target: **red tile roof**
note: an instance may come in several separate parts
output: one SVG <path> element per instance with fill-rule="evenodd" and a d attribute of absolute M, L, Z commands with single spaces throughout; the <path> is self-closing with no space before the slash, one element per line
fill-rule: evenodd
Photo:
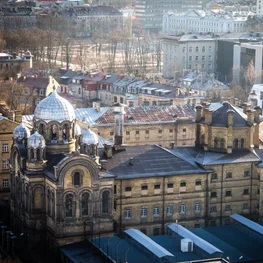
<path fill-rule="evenodd" d="M 124 124 L 133 123 L 150 123 L 154 122 L 158 123 L 163 122 L 174 122 L 177 118 L 182 119 L 188 118 L 194 120 L 195 118 L 195 113 L 191 106 L 189 104 L 185 105 L 174 105 L 163 107 L 145 107 L 141 106 L 135 107 L 126 107 L 125 110 L 126 113 L 124 117 Z M 112 108 L 107 111 L 100 117 L 96 121 L 97 124 L 107 124 L 114 123 L 114 119 L 113 108 Z"/>

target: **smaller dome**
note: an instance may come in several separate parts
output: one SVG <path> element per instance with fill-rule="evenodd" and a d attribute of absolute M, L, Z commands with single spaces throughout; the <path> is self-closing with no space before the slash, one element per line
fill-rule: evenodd
<path fill-rule="evenodd" d="M 82 134 L 81 141 L 82 144 L 92 145 L 93 144 L 98 144 L 98 137 L 94 132 L 90 130 L 90 127 L 87 131 Z"/>
<path fill-rule="evenodd" d="M 45 140 L 43 136 L 41 135 L 36 131 L 34 134 L 29 137 L 27 143 L 27 147 L 31 147 L 35 149 L 40 147 L 41 148 L 45 147 Z"/>
<path fill-rule="evenodd" d="M 14 129 L 13 134 L 13 138 L 16 139 L 23 140 L 21 139 L 26 139 L 26 138 L 30 137 L 30 131 L 25 125 L 21 123 L 21 124 Z"/>
<path fill-rule="evenodd" d="M 74 130 L 75 137 L 76 136 L 80 136 L 81 134 L 81 129 L 79 125 L 75 123 Z"/>
<path fill-rule="evenodd" d="M 28 50 L 24 52 L 24 56 L 27 57 L 31 57 L 32 55 L 30 51 Z"/>

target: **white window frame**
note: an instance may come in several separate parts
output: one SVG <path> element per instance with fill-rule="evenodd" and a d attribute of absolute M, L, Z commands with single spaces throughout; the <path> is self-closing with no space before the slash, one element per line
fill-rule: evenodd
<path fill-rule="evenodd" d="M 142 208 L 141 211 L 141 216 L 142 218 L 146 218 L 147 216 L 147 208 Z"/>
<path fill-rule="evenodd" d="M 200 213 L 201 211 L 201 204 L 199 202 L 195 202 L 194 206 L 195 208 L 195 213 Z"/>
<path fill-rule="evenodd" d="M 4 170 L 9 169 L 9 165 L 8 161 L 4 160 L 2 162 L 2 169 Z"/>
<path fill-rule="evenodd" d="M 2 187 L 5 189 L 9 188 L 9 180 L 7 179 L 3 179 L 2 183 Z"/>
<path fill-rule="evenodd" d="M 124 215 L 125 219 L 131 219 L 131 209 L 127 208 L 125 210 L 125 217 Z"/>
<path fill-rule="evenodd" d="M 185 214 L 186 209 L 186 205 L 184 204 L 180 204 L 179 213 L 181 214 Z"/>
<path fill-rule="evenodd" d="M 166 210 L 167 214 L 168 215 L 172 215 L 173 213 L 173 206 L 172 205 L 168 205 Z"/>
<path fill-rule="evenodd" d="M 2 144 L 2 152 L 5 153 L 9 152 L 9 147 L 8 146 L 10 145 L 6 144 Z"/>
<path fill-rule="evenodd" d="M 160 216 L 160 208 L 159 207 L 155 207 L 154 210 L 154 215 L 155 217 Z"/>

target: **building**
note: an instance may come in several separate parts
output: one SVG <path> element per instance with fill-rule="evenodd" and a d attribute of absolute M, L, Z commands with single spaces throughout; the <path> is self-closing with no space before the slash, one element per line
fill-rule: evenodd
<path fill-rule="evenodd" d="M 81 240 L 94 233 L 106 234 L 119 233 L 128 228 L 142 228 L 147 234 L 164 233 L 166 226 L 177 219 L 186 227 L 230 224 L 228 218 L 230 214 L 237 213 L 248 216 L 257 220 L 262 218 L 262 201 L 261 180 L 263 175 L 262 164 L 263 153 L 259 148 L 258 132 L 260 108 L 256 106 L 255 111 L 244 106 L 244 112 L 228 103 L 196 106 L 196 147 L 172 147 L 168 149 L 157 145 L 125 146 L 123 132 L 125 113 L 123 105 L 118 103 L 114 107 L 115 128 L 114 133 L 114 145 L 105 144 L 103 153 L 98 153 L 98 136 L 89 128 L 83 135 L 75 121 L 75 113 L 70 103 L 58 95 L 55 90 L 37 105 L 34 114 L 34 126 L 32 136 L 26 128 L 20 125 L 13 132 L 13 143 L 10 160 L 11 215 L 13 231 L 25 234 L 30 245 L 44 238 L 52 248 Z"/>
<path fill-rule="evenodd" d="M 262 80 L 262 60 L 263 62 L 262 55 L 263 46 L 260 37 L 260 33 L 257 33 L 257 36 L 252 42 L 248 43 L 239 43 L 234 46 L 233 57 L 233 78 L 238 84 L 240 81 L 241 76 L 243 73 L 245 68 L 245 70 L 246 70 L 251 62 L 253 67 L 253 72 L 250 73 L 253 75 L 249 76 L 256 81 L 255 82 L 256 84 L 260 84 Z"/>
<path fill-rule="evenodd" d="M 189 32 L 194 33 L 206 33 L 210 32 L 214 33 L 231 32 L 243 32 L 247 25 L 247 18 L 254 13 L 248 12 L 241 12 L 235 11 L 233 12 L 221 10 L 190 10 L 184 13 L 174 13 L 170 12 L 164 14 L 163 18 L 163 22 L 162 33 L 165 34 L 174 35 L 179 34 L 183 32 L 185 33 Z"/>
<path fill-rule="evenodd" d="M 256 14 L 258 15 L 262 15 L 263 13 L 263 5 L 261 1 L 262 0 L 257 0 L 256 3 Z"/>
<path fill-rule="evenodd" d="M 0 109 L 0 150 L 1 148 L 0 155 L 0 207 L 8 205 L 10 194 L 10 183 L 9 164 L 8 159 L 9 159 L 13 141 L 12 137 L 13 135 L 13 130 L 22 122 L 22 118 L 21 111 L 14 111 L 16 112 L 11 111 L 7 108 L 5 103 L 1 100 Z"/>
<path fill-rule="evenodd" d="M 179 1 L 170 1 L 166 0 L 161 2 L 157 0 L 152 0 L 144 1 L 136 0 L 135 5 L 135 17 L 138 19 L 133 21 L 133 25 L 134 29 L 138 31 L 142 29 L 148 32 L 156 33 L 161 31 L 162 27 L 163 13 L 173 10 L 184 11 L 191 9 L 197 10 L 202 9 L 202 5 L 205 1 L 189 1 L 183 3 Z"/>

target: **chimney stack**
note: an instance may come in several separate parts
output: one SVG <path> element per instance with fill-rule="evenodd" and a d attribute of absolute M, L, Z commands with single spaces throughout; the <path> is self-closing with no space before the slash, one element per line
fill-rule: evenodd
<path fill-rule="evenodd" d="M 234 111 L 230 109 L 230 110 L 227 111 L 228 119 L 228 127 L 233 126 L 233 121 Z"/>
<path fill-rule="evenodd" d="M 196 122 L 200 122 L 202 115 L 202 107 L 203 106 L 199 105 L 197 106 L 196 107 Z"/>
<path fill-rule="evenodd" d="M 243 103 L 242 107 L 243 109 L 243 113 L 247 114 L 245 113 L 247 113 L 247 109 L 248 111 L 251 105 L 248 103 Z"/>
<path fill-rule="evenodd" d="M 112 145 L 108 144 L 104 144 L 104 152 L 106 156 L 108 159 L 112 158 L 113 154 L 112 149 Z"/>
<path fill-rule="evenodd" d="M 125 114 L 124 107 L 125 105 L 123 104 L 117 103 L 113 105 L 114 109 L 113 113 L 115 116 L 115 131 L 114 144 L 119 146 L 123 144 L 123 133 L 124 115 Z"/>
<path fill-rule="evenodd" d="M 15 115 L 15 121 L 21 123 L 22 121 L 22 112 L 20 110 L 16 110 L 14 111 Z"/>
<path fill-rule="evenodd" d="M 100 161 L 101 167 L 102 170 L 106 170 L 107 168 L 107 160 L 102 160 Z"/>
<path fill-rule="evenodd" d="M 250 110 L 250 109 L 246 111 L 247 117 L 247 124 L 250 126 L 252 126 L 254 122 L 254 112 L 256 111 L 252 110 Z"/>
<path fill-rule="evenodd" d="M 172 150 L 173 149 L 174 149 L 175 142 L 174 144 L 173 140 L 170 144 Z"/>
<path fill-rule="evenodd" d="M 261 109 L 259 106 L 257 106 L 253 109 L 255 110 L 254 114 L 254 118 L 256 123 L 260 123 L 260 119 Z"/>

